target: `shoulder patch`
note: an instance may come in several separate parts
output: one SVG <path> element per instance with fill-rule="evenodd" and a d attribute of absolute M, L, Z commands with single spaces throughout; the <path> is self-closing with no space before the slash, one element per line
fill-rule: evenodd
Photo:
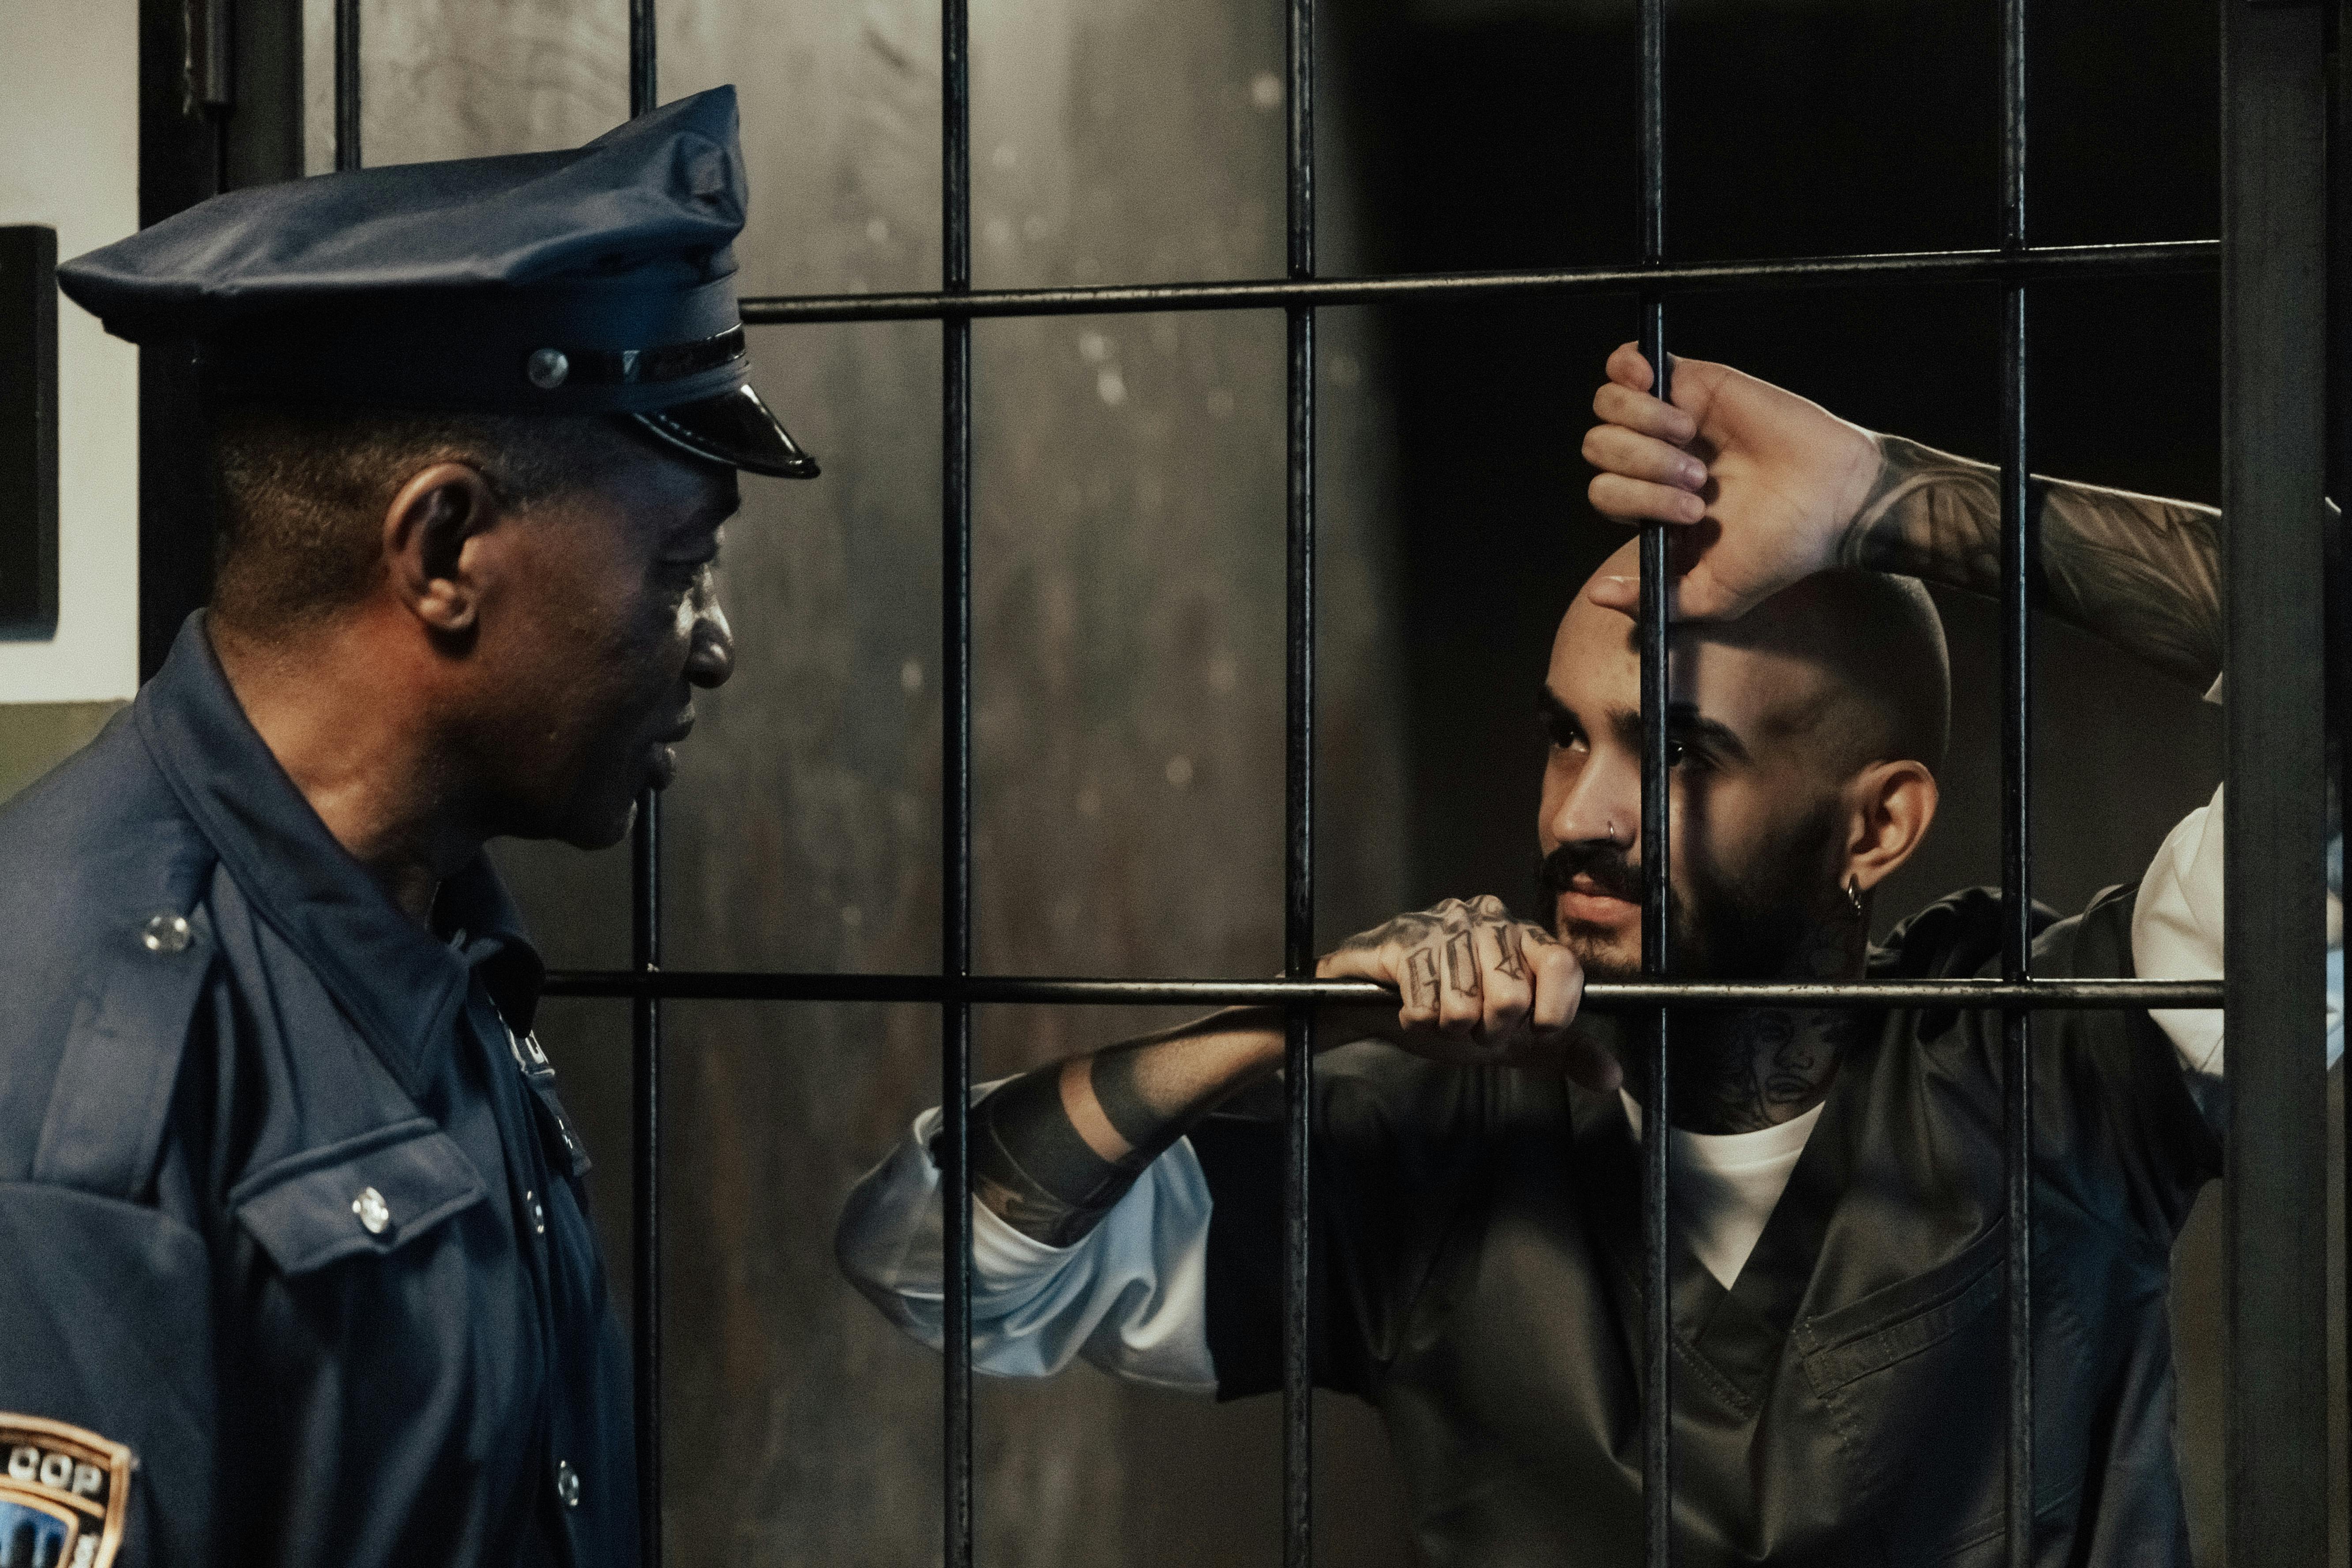
<path fill-rule="evenodd" d="M 121 1544 L 130 1480 L 137 1461 L 128 1447 L 61 1422 L 0 1411 L 0 1563 L 61 1568 L 110 1568 Z"/>

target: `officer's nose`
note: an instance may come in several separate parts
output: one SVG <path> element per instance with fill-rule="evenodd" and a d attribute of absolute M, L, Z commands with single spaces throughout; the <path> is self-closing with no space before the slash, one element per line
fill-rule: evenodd
<path fill-rule="evenodd" d="M 735 667 L 731 628 L 714 594 L 702 604 L 696 616 L 686 671 L 688 678 L 694 685 L 707 689 L 720 686 L 730 679 Z"/>
<path fill-rule="evenodd" d="M 1635 757 L 1628 749 L 1604 746 L 1587 758 L 1553 803 L 1546 825 L 1554 842 L 1560 844 L 1609 842 L 1629 856 L 1637 848 L 1641 821 L 1640 779 Z"/>

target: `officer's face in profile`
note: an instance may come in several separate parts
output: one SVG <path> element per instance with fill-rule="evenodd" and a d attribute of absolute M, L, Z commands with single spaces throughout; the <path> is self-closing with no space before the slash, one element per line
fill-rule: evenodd
<path fill-rule="evenodd" d="M 1672 666 L 1671 805 L 1675 962 L 1678 973 L 1723 979 L 1771 978 L 1802 972 L 1802 951 L 1823 918 L 1843 904 L 1843 785 L 1802 720 L 1828 703 L 1832 676 L 1810 660 L 1767 647 L 1728 646 L 1691 628 L 1676 631 Z M 1539 818 L 1540 882 L 1549 900 L 1556 931 L 1596 978 L 1632 978 L 1640 969 L 1641 827 L 1639 654 L 1630 619 L 1580 597 L 1560 623 L 1541 700 L 1549 741 Z"/>
<path fill-rule="evenodd" d="M 730 678 L 734 649 L 714 577 L 723 523 L 740 506 L 735 472 L 664 452 L 615 432 L 627 447 L 591 485 L 540 501 L 513 521 L 503 605 L 484 616 L 481 670 L 491 685 L 474 738 L 475 767 L 495 803 L 496 832 L 602 848 L 626 836 L 640 790 L 667 785 L 677 767 L 674 749 L 694 722 L 693 694 Z"/>

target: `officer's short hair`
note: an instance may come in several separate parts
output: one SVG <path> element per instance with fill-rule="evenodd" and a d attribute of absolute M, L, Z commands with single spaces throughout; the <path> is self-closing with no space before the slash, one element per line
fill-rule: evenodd
<path fill-rule="evenodd" d="M 386 509 L 406 479 L 438 461 L 463 461 L 477 467 L 503 503 L 520 509 L 587 487 L 640 443 L 606 416 L 544 416 L 426 413 L 357 408 L 300 408 L 280 404 L 237 401 L 217 407 L 213 428 L 219 509 L 212 612 L 225 622 L 257 634 L 297 629 L 358 601 L 374 584 Z"/>

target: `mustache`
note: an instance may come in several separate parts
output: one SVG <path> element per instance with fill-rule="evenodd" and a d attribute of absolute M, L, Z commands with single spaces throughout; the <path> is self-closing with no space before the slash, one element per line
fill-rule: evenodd
<path fill-rule="evenodd" d="M 1580 876 L 1588 878 L 1603 894 L 1638 903 L 1643 898 L 1643 874 L 1639 861 L 1630 860 L 1615 846 L 1604 843 L 1565 843 L 1536 860 L 1535 879 L 1538 889 L 1549 899 L 1570 890 L 1571 882 Z"/>

